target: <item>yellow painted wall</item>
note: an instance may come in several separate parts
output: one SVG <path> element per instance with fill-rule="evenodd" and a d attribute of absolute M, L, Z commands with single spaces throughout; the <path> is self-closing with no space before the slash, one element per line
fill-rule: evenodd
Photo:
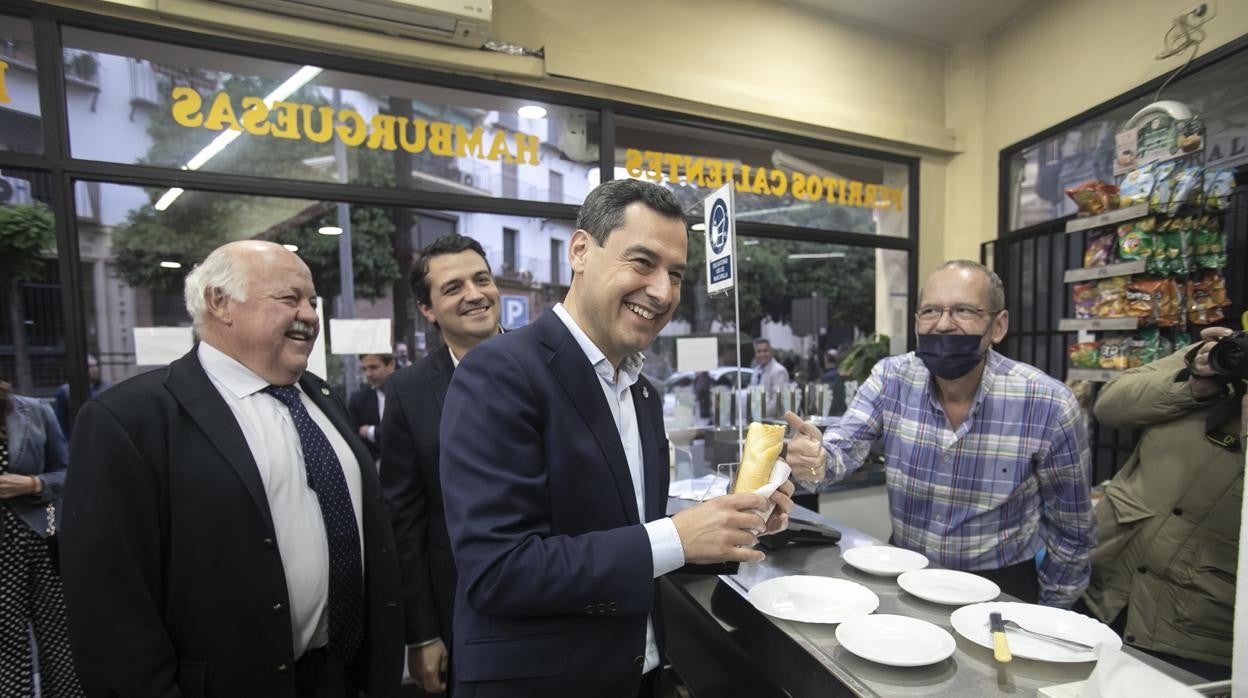
<path fill-rule="evenodd" d="M 980 242 L 997 238 L 998 152 L 1011 145 L 1181 65 L 1185 55 L 1158 62 L 1153 57 L 1162 50 L 1164 35 L 1176 15 L 1194 6 L 1197 0 L 1048 0 L 989 40 L 981 64 L 985 75 L 982 104 L 986 118 L 977 126 L 973 116 L 955 113 L 965 99 L 974 100 L 968 91 L 959 96 L 957 80 L 949 82 L 950 125 L 973 144 L 950 165 L 944 254 L 948 257 L 977 255 Z M 1248 32 L 1248 0 L 1215 0 L 1215 17 L 1204 27 L 1207 37 L 1200 50 L 1203 54 Z"/>

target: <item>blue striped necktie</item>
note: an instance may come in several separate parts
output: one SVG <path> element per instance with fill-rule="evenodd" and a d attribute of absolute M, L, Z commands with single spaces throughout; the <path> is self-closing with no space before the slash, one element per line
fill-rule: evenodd
<path fill-rule="evenodd" d="M 329 640 L 328 651 L 349 664 L 362 641 L 364 633 L 364 597 L 359 533 L 353 506 L 341 464 L 329 440 L 307 411 L 295 386 L 270 386 L 264 390 L 288 407 L 300 439 L 308 483 L 317 496 L 327 535 L 329 558 Z"/>

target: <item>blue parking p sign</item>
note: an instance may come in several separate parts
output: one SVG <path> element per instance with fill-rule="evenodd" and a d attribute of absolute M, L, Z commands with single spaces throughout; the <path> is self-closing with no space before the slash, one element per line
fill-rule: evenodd
<path fill-rule="evenodd" d="M 525 296 L 503 295 L 499 297 L 502 303 L 501 312 L 501 325 L 509 331 L 529 324 L 529 298 Z"/>

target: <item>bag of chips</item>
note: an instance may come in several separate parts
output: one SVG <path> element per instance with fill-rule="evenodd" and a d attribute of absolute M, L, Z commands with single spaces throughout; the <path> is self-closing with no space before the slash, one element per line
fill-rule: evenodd
<path fill-rule="evenodd" d="M 1092 369 L 1099 368 L 1100 363 L 1099 346 L 1099 342 L 1093 341 L 1091 342 L 1081 342 L 1070 345 L 1067 350 L 1070 363 L 1071 366 L 1077 368 L 1087 368 Z"/>
<path fill-rule="evenodd" d="M 1093 317 L 1100 318 L 1124 317 L 1126 313 L 1126 303 L 1127 277 L 1114 277 L 1100 280 L 1096 286 L 1096 302 L 1092 310 Z"/>
<path fill-rule="evenodd" d="M 1225 317 L 1222 307 L 1228 304 L 1224 279 L 1219 272 L 1213 271 L 1204 274 L 1188 283 L 1188 318 L 1190 323 L 1194 325 L 1210 325 L 1222 321 Z"/>
<path fill-rule="evenodd" d="M 1119 190 L 1117 186 L 1094 180 L 1065 190 L 1066 194 L 1076 203 L 1078 216 L 1085 216 L 1096 215 L 1117 208 L 1119 203 Z"/>
<path fill-rule="evenodd" d="M 1196 166 L 1176 170 L 1173 176 L 1174 181 L 1168 202 L 1166 204 L 1166 210 L 1172 214 L 1176 214 L 1185 206 L 1194 204 L 1199 205 L 1202 199 L 1203 169 Z"/>
<path fill-rule="evenodd" d="M 1119 186 L 1119 201 L 1121 206 L 1125 208 L 1136 204 L 1147 203 L 1154 185 L 1156 163 L 1149 163 L 1127 173 Z"/>
<path fill-rule="evenodd" d="M 1150 328 L 1142 330 L 1128 341 L 1128 368 L 1135 368 L 1152 362 L 1159 358 L 1159 330 Z"/>
<path fill-rule="evenodd" d="M 1234 172 L 1231 168 L 1217 168 L 1206 171 L 1203 189 L 1206 209 L 1215 210 L 1221 210 L 1230 206 L 1230 198 L 1235 187 Z"/>
<path fill-rule="evenodd" d="M 1099 368 L 1114 370 L 1128 368 L 1127 339 L 1122 337 L 1114 337 L 1101 340 L 1099 344 Z"/>
<path fill-rule="evenodd" d="M 1074 284 L 1072 289 L 1075 317 L 1081 319 L 1089 319 L 1094 317 L 1094 309 L 1097 305 L 1098 299 L 1097 284 L 1094 282 Z"/>
<path fill-rule="evenodd" d="M 1091 236 L 1088 241 L 1084 254 L 1083 264 L 1084 268 L 1091 267 L 1104 266 L 1110 264 L 1113 260 L 1116 241 L 1115 233 L 1111 230 L 1102 234 Z"/>
<path fill-rule="evenodd" d="M 1148 199 L 1150 211 L 1159 212 L 1164 211 L 1171 199 L 1174 182 L 1172 177 L 1177 165 L 1173 162 L 1159 163 L 1154 172 L 1155 182 Z"/>
<path fill-rule="evenodd" d="M 1147 260 L 1151 257 L 1154 245 L 1153 234 L 1155 226 L 1155 220 L 1153 216 L 1119 225 L 1117 229 L 1118 245 L 1118 258 L 1123 261 Z"/>

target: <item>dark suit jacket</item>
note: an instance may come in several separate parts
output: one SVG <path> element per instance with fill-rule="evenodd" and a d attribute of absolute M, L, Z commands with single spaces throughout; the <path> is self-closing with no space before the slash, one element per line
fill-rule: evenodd
<path fill-rule="evenodd" d="M 409 644 L 440 638 L 450 646 L 452 634 L 451 618 L 456 577 L 445 520 L 439 474 L 439 426 L 443 403 L 454 369 L 448 347 L 444 347 L 392 375 L 386 382 L 387 403 L 382 422 L 386 440 L 381 459 L 380 476 L 382 491 L 389 503 L 401 570 L 406 620 L 406 639 Z"/>
<path fill-rule="evenodd" d="M 77 418 L 71 452 L 72 476 L 67 481 L 61 556 L 72 649 L 83 684 L 90 696 L 147 696 L 294 697 L 293 647 L 286 583 L 266 494 L 244 434 L 198 360 L 197 348 L 168 367 L 130 379 L 86 403 Z M 398 577 L 391 532 L 371 458 L 348 426 L 345 410 L 320 379 L 305 373 L 299 384 L 351 444 L 362 475 L 366 633 L 356 666 L 363 687 L 373 696 L 395 695 L 401 675 L 402 657 Z"/>
<path fill-rule="evenodd" d="M 382 417 L 379 413 L 377 401 L 377 390 L 368 385 L 352 393 L 349 398 L 348 411 L 353 432 L 358 435 L 360 426 L 365 425 L 375 426 L 375 441 L 362 440 L 372 457 L 372 463 L 380 456 L 380 445 L 382 430 Z"/>
<path fill-rule="evenodd" d="M 668 458 L 659 393 L 642 378 L 633 386 L 644 463 L 645 511 L 639 514 L 624 450 L 599 381 L 581 348 L 554 312 L 546 312 L 535 323 L 477 346 L 461 363 L 448 390 L 441 423 L 441 473 L 448 528 L 459 576 L 455 603 L 454 668 L 457 696 L 636 696 L 644 658 L 647 614 L 656 614 L 656 585 L 648 536 L 641 523 L 663 517 L 668 483 Z"/>

